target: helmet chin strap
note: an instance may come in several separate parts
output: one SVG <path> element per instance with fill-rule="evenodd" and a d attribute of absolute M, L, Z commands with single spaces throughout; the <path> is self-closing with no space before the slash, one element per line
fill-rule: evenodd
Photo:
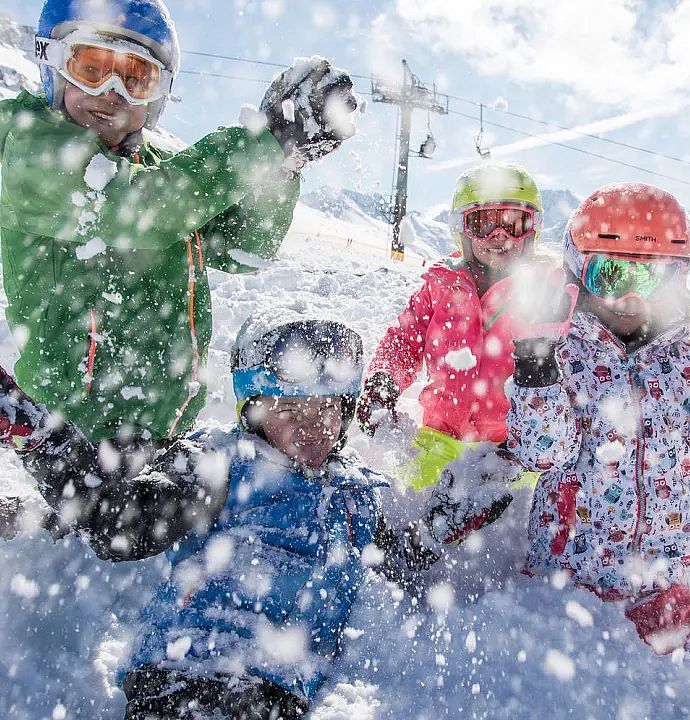
<path fill-rule="evenodd" d="M 118 144 L 109 148 L 111 152 L 118 155 L 125 156 L 129 155 L 143 144 L 143 128 L 129 134 Z"/>

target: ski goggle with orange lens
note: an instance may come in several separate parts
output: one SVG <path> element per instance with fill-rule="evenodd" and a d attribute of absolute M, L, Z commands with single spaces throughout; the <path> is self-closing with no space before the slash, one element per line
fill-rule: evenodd
<path fill-rule="evenodd" d="M 169 94 L 172 85 L 173 75 L 141 46 L 121 39 L 111 41 L 89 37 L 76 33 L 59 40 L 36 38 L 36 53 L 38 62 L 52 66 L 68 81 L 90 95 L 94 96 L 106 93 L 113 89 L 133 105 L 144 105 Z"/>
<path fill-rule="evenodd" d="M 517 241 L 523 240 L 533 233 L 535 224 L 535 210 L 528 206 L 518 206 L 514 204 L 498 203 L 496 204 L 483 204 L 479 206 L 468 208 L 451 216 L 451 229 L 476 240 L 487 240 L 500 231 Z"/>
<path fill-rule="evenodd" d="M 649 300 L 662 286 L 675 283 L 687 270 L 687 264 L 684 260 L 663 258 L 640 261 L 627 259 L 600 254 L 592 254 L 586 258 L 581 279 L 582 284 L 588 291 L 601 298 L 608 299 L 621 299 L 633 294 Z"/>

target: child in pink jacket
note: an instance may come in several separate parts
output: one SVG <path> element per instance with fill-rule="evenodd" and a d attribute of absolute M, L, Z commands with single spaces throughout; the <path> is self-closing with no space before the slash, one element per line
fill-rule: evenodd
<path fill-rule="evenodd" d="M 568 323 L 528 323 L 516 328 L 514 382 L 509 384 L 508 447 L 527 467 L 543 471 L 535 491 L 529 526 L 531 544 L 525 570 L 531 574 L 567 573 L 576 584 L 591 589 L 605 599 L 623 599 L 641 637 L 661 654 L 684 644 L 690 634 L 690 359 L 690 331 L 687 320 L 686 286 L 690 248 L 685 211 L 673 196 L 653 186 L 625 183 L 603 187 L 583 202 L 571 218 L 564 240 L 564 260 L 571 280 L 581 287 L 577 310 L 568 330 Z"/>
<path fill-rule="evenodd" d="M 503 385 L 513 371 L 510 302 L 512 283 L 509 273 L 516 259 L 532 253 L 540 231 L 542 206 L 539 190 L 528 173 L 516 165 L 478 165 L 460 176 L 451 209 L 450 224 L 460 250 L 434 264 L 423 276 L 423 284 L 381 340 L 371 362 L 356 415 L 363 431 L 373 436 L 387 414 L 394 415 L 399 395 L 413 383 L 425 364 L 429 381 L 418 397 L 423 410 L 423 425 L 414 443 L 421 452 L 414 464 L 412 484 L 416 489 L 435 483 L 443 467 L 463 452 L 467 442 L 488 441 L 501 444 L 506 438 L 505 420 L 508 408 Z"/>

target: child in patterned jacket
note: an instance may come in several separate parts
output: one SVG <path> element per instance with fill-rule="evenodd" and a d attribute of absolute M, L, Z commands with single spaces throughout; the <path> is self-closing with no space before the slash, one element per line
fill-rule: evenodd
<path fill-rule="evenodd" d="M 522 322 L 515 322 L 515 374 L 506 389 L 512 406 L 508 416 L 508 447 L 526 466 L 543 471 L 535 491 L 529 526 L 531 544 L 525 572 L 539 575 L 561 571 L 605 599 L 625 599 L 627 617 L 633 621 L 640 635 L 660 655 L 685 644 L 690 636 L 690 348 L 686 303 L 689 247 L 686 213 L 673 196 L 650 185 L 624 183 L 605 186 L 587 198 L 572 215 L 564 238 L 564 264 L 571 283 L 566 302 L 552 290 L 522 300 Z"/>

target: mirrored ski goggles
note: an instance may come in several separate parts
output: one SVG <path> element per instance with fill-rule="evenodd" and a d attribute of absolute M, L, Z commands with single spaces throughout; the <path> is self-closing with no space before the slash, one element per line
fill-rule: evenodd
<path fill-rule="evenodd" d="M 141 46 L 120 39 L 109 41 L 101 39 L 86 38 L 83 34 L 75 33 L 58 40 L 36 37 L 36 56 L 39 63 L 52 66 L 68 81 L 92 96 L 103 94 L 113 89 L 133 105 L 146 104 L 169 94 L 172 86 L 173 74 Z"/>
<path fill-rule="evenodd" d="M 652 298 L 655 293 L 661 286 L 675 283 L 687 269 L 686 263 L 681 260 L 664 258 L 656 259 L 647 259 L 643 261 L 632 260 L 600 254 L 594 254 L 587 257 L 583 269 L 581 282 L 588 291 L 601 298 L 620 299 L 632 294 L 638 295 L 646 299 Z"/>
<path fill-rule="evenodd" d="M 535 211 L 533 207 L 511 204 L 484 204 L 480 206 L 469 208 L 451 217 L 451 228 L 471 238 L 482 240 L 489 239 L 500 230 L 515 240 L 522 240 L 526 238 L 533 232 L 535 225 Z"/>
<path fill-rule="evenodd" d="M 363 368 L 363 350 L 361 337 L 357 333 L 338 323 L 327 322 L 293 323 L 282 327 L 276 332 L 265 336 L 262 342 L 265 348 L 263 362 L 245 370 L 233 370 L 233 376 L 236 396 L 241 399 L 258 395 L 330 395 L 359 394 Z"/>

